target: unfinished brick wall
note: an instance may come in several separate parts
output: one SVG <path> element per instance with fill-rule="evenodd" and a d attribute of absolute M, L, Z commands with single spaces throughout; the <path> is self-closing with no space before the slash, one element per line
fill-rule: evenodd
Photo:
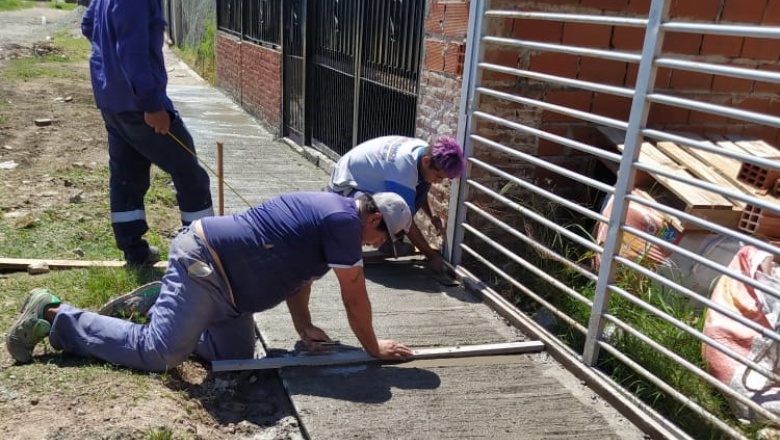
<path fill-rule="evenodd" d="M 780 86 L 764 83 L 661 68 L 656 75 L 655 88 L 657 92 L 776 115 L 780 110 L 780 99 L 776 95 Z M 527 40 L 588 47 L 605 50 L 641 51 L 645 29 L 536 20 L 493 19 L 486 23 L 490 35 Z M 636 85 L 638 64 L 505 47 L 493 45 L 485 49 L 486 62 L 565 77 L 630 88 Z M 676 33 L 666 33 L 662 54 L 678 58 L 694 58 L 701 61 L 756 69 L 779 70 L 780 47 L 774 40 Z M 489 72 L 483 75 L 483 84 L 514 94 L 626 121 L 629 115 L 631 99 L 567 88 Z M 775 25 L 780 21 L 780 0 L 673 0 L 669 13 L 672 20 Z M 780 132 L 775 129 L 698 112 L 661 105 L 652 105 L 648 118 L 648 127 L 699 133 L 755 136 L 775 145 L 780 145 Z M 481 99 L 480 108 L 526 125 L 592 144 L 595 135 L 592 124 L 560 115 L 551 111 L 526 110 L 519 104 L 505 108 L 497 99 Z M 493 8 L 536 10 L 555 12 L 647 17 L 651 0 L 543 0 L 536 2 L 522 3 L 507 1 L 502 5 L 493 3 Z M 586 164 L 577 158 L 577 152 L 534 137 L 512 139 L 510 131 L 503 130 L 494 124 L 479 124 L 478 130 L 496 140 L 528 153 L 545 157 L 550 161 L 583 173 Z M 555 179 L 551 184 L 559 188 L 566 183 L 556 175 L 540 169 L 535 171 L 537 180 Z"/>
<path fill-rule="evenodd" d="M 216 44 L 217 86 L 232 97 L 251 114 L 266 124 L 272 133 L 277 134 L 281 132 L 281 55 L 279 51 L 240 40 L 236 37 L 223 32 L 218 32 Z"/>
<path fill-rule="evenodd" d="M 456 136 L 462 83 L 463 66 L 470 5 L 469 1 L 429 1 L 425 19 L 425 39 L 419 88 L 416 137 L 433 142 L 439 135 Z M 433 211 L 446 218 L 449 196 L 449 186 L 435 185 L 431 191 L 430 203 Z"/>

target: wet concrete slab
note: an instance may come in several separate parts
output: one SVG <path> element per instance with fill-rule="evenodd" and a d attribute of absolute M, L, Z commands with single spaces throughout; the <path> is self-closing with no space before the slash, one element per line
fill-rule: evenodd
<path fill-rule="evenodd" d="M 289 368 L 279 372 L 304 428 L 300 436 L 315 439 L 621 439 L 643 439 L 642 433 L 562 367 L 543 354 L 420 361 L 400 364 L 375 364 L 333 368 Z M 225 213 L 236 213 L 274 196 L 293 191 L 320 191 L 327 183 L 327 163 L 318 167 L 267 131 L 223 93 L 209 86 L 180 63 L 171 62 L 169 93 L 191 131 L 201 159 L 216 171 L 216 142 L 224 142 L 224 180 L 236 189 L 240 197 L 225 188 Z M 516 341 L 527 339 L 463 288 L 440 286 L 423 267 L 412 264 L 371 264 L 365 268 L 376 332 L 380 338 L 394 338 L 413 347 L 434 347 Z M 310 302 L 313 321 L 342 343 L 340 350 L 357 349 L 359 344 L 349 328 L 335 276 L 331 273 L 314 283 Z M 271 355 L 288 355 L 299 343 L 285 304 L 255 316 L 263 341 Z M 217 203 L 217 179 L 212 176 L 212 192 Z"/>

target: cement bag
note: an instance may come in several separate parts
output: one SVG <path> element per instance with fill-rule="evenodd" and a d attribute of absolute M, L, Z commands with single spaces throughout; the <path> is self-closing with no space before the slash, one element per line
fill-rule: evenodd
<path fill-rule="evenodd" d="M 722 273 L 704 265 L 677 252 L 672 252 L 663 264 L 658 267 L 658 273 L 675 282 L 705 297 L 709 297 L 717 279 Z M 726 267 L 742 247 L 740 240 L 726 236 L 703 232 L 685 232 L 677 244 L 681 248 Z"/>
<path fill-rule="evenodd" d="M 713 290 L 711 298 L 713 302 L 766 328 L 777 331 L 780 302 L 775 296 L 780 296 L 780 272 L 772 261 L 772 254 L 756 249 L 750 245 L 740 249 L 728 267 L 761 283 L 774 295 L 769 294 L 725 275 L 721 276 Z M 707 344 L 703 344 L 702 355 L 712 375 L 729 387 L 775 414 L 780 415 L 780 384 L 770 380 Z M 737 353 L 770 370 L 780 371 L 780 353 L 779 344 L 751 329 L 712 309 L 707 310 L 703 333 Z M 743 404 L 727 397 L 735 414 L 742 419 L 749 421 L 758 420 L 757 416 Z"/>
<path fill-rule="evenodd" d="M 682 235 L 679 227 L 675 225 L 675 220 L 669 216 L 656 210 L 634 202 L 629 202 L 628 212 L 626 218 L 627 225 L 675 244 L 679 241 Z M 654 267 L 664 263 L 671 252 L 634 235 L 625 232 L 618 251 L 620 256 L 641 263 L 647 267 Z M 607 232 L 607 224 L 600 221 L 595 230 L 596 242 L 600 245 L 605 244 Z M 608 217 L 611 213 L 614 196 L 610 196 L 600 213 Z M 651 198 L 643 191 L 635 189 L 632 194 L 642 197 Z M 601 255 L 596 255 L 595 260 L 596 268 L 600 267 Z"/>

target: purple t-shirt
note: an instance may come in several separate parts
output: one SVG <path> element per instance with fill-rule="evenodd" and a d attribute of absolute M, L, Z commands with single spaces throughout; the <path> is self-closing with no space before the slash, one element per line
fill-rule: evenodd
<path fill-rule="evenodd" d="M 294 294 L 304 285 L 323 276 L 332 267 L 351 267 L 362 264 L 362 237 L 360 216 L 355 201 L 337 194 L 323 192 L 291 193 L 270 200 L 239 215 L 208 217 L 201 220 L 208 243 L 219 256 L 233 291 L 238 312 L 257 312 L 270 309 Z"/>

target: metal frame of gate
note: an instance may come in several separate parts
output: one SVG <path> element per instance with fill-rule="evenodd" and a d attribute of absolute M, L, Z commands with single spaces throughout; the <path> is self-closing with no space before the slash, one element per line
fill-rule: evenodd
<path fill-rule="evenodd" d="M 649 107 L 660 104 L 722 116 L 763 126 L 780 128 L 778 116 L 697 101 L 653 90 L 658 67 L 780 84 L 780 72 L 690 60 L 664 54 L 662 46 L 666 32 L 780 39 L 780 27 L 669 21 L 670 0 L 652 0 L 648 18 L 523 11 L 520 3 L 512 10 L 491 9 L 489 0 L 472 0 L 459 133 L 470 166 L 460 182 L 453 182 L 447 249 L 451 249 L 449 258 L 459 274 L 493 304 L 548 343 L 548 349 L 571 366 L 598 378 L 617 394 L 648 411 L 656 422 L 683 439 L 689 434 L 674 426 L 603 374 L 596 364 L 607 353 L 667 395 L 684 405 L 725 436 L 746 438 L 744 433 L 712 414 L 688 395 L 665 382 L 614 346 L 606 327 L 641 341 L 670 363 L 674 363 L 726 396 L 736 400 L 774 425 L 780 424 L 777 415 L 735 392 L 673 348 L 661 344 L 609 311 L 611 303 L 619 298 L 694 339 L 713 348 L 778 384 L 780 375 L 704 335 L 696 326 L 678 319 L 614 283 L 617 270 L 629 270 L 687 299 L 694 300 L 778 343 L 780 334 L 734 313 L 673 280 L 618 254 L 622 235 L 628 233 L 671 252 L 680 253 L 698 264 L 758 289 L 769 297 L 780 298 L 780 292 L 697 254 L 625 224 L 629 201 L 671 215 L 717 234 L 736 239 L 779 257 L 780 248 L 746 233 L 714 224 L 662 203 L 649 201 L 631 194 L 638 170 L 697 187 L 762 209 L 780 209 L 764 199 L 696 179 L 682 177 L 665 169 L 639 160 L 643 139 L 671 142 L 780 172 L 777 161 L 726 151 L 699 140 L 646 126 Z M 641 54 L 498 37 L 486 34 L 486 20 L 511 18 L 645 28 L 645 39 Z M 572 79 L 487 63 L 484 54 L 486 47 L 511 47 L 620 61 L 638 64 L 638 77 L 634 89 Z M 618 154 L 497 116 L 479 106 L 483 95 L 554 112 L 597 125 L 626 131 L 623 154 Z M 633 101 L 627 122 L 496 90 L 482 83 L 483 72 L 499 72 L 534 81 L 629 98 Z M 478 133 L 474 126 L 481 121 L 489 121 L 505 129 L 555 142 L 588 156 L 609 160 L 620 165 L 615 184 L 611 186 L 537 158 Z M 489 163 L 473 154 L 477 150 L 496 152 L 563 175 L 575 183 L 614 195 L 614 203 L 609 216 L 560 196 L 551 191 L 501 169 L 501 164 Z M 607 235 L 603 247 L 569 230 L 495 189 L 495 181 L 510 183 L 536 196 L 569 210 L 594 222 L 608 222 Z M 489 225 L 566 266 L 597 286 L 591 298 L 548 275 L 477 225 Z M 602 262 L 598 271 L 586 270 L 581 265 L 495 215 L 496 209 L 534 220 L 564 240 L 601 255 Z M 525 298 L 567 324 L 584 338 L 584 348 L 577 352 L 508 303 L 494 287 L 499 281 L 522 293 Z M 585 325 L 550 303 L 507 270 L 506 261 L 547 282 L 550 288 L 590 308 L 590 320 Z M 485 209 L 472 201 L 477 195 L 502 208 Z"/>

